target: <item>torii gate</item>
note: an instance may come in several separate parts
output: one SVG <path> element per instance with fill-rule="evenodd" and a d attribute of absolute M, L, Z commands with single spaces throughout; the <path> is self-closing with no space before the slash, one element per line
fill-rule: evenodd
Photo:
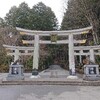
<path fill-rule="evenodd" d="M 72 72 L 72 73 L 71 77 L 76 78 L 78 78 L 74 75 L 75 71 L 75 66 L 74 55 L 76 55 L 76 53 L 74 53 L 74 50 L 78 50 L 76 49 L 80 50 L 79 47 L 74 47 L 74 43 L 82 43 L 82 40 L 75 40 L 74 41 L 73 36 L 76 35 L 84 33 L 88 33 L 90 29 L 91 31 L 92 27 L 88 27 L 86 28 L 78 29 L 74 30 L 62 31 L 40 31 L 28 30 L 20 28 L 16 28 L 20 33 L 22 35 L 27 35 L 34 36 L 34 40 L 23 40 L 23 44 L 24 43 L 34 44 L 34 47 L 27 47 L 9 46 L 7 47 L 7 45 L 3 45 L 7 48 L 12 49 L 12 48 L 16 48 L 15 53 L 16 54 L 9 54 L 11 55 L 15 55 L 15 59 L 14 62 L 17 58 L 18 60 L 18 55 L 23 55 L 21 54 L 25 55 L 23 54 L 28 55 L 33 55 L 33 69 L 38 69 L 39 57 L 39 44 L 68 44 L 69 46 L 69 68 Z M 53 36 L 51 35 L 64 36 L 68 36 L 68 39 L 62 40 L 53 41 L 53 42 L 50 40 L 46 41 L 48 40 L 40 40 L 39 37 L 42 36 Z M 22 47 L 24 51 L 25 49 L 27 53 L 19 53 L 18 50 L 22 49 Z M 91 54 L 93 54 L 93 50 L 89 49 L 92 52 L 88 55 L 92 56 L 93 59 L 91 60 L 95 59 L 93 57 L 95 56 Z M 34 52 L 32 53 L 28 53 L 29 50 L 34 50 Z M 77 55 L 79 55 L 78 53 Z"/>

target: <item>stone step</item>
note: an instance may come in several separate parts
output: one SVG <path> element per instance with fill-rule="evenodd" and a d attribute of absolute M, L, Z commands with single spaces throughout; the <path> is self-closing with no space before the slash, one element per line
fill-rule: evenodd
<path fill-rule="evenodd" d="M 74 81 L 76 80 L 72 81 L 74 80 L 62 81 L 36 81 L 38 80 L 34 81 L 26 81 L 22 80 L 24 81 L 2 81 L 2 83 L 0 83 L 0 85 L 67 85 L 80 86 L 100 86 L 100 81 L 83 81 L 85 80 L 81 81 L 76 81 L 78 80 Z"/>

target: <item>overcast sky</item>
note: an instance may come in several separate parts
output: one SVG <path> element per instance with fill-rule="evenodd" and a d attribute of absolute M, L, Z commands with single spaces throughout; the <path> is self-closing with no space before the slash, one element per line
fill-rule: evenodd
<path fill-rule="evenodd" d="M 64 8 L 65 4 L 64 6 L 65 1 L 67 2 L 67 0 L 2 0 L 0 2 L 0 17 L 3 17 L 1 18 L 5 17 L 6 13 L 8 13 L 11 7 L 15 5 L 16 6 L 17 6 L 23 2 L 25 1 L 29 6 L 31 9 L 33 5 L 39 3 L 37 2 L 41 2 L 41 1 L 46 5 L 50 7 L 51 7 L 55 14 L 59 22 L 60 23 L 61 23 L 63 14 L 64 12 Z"/>

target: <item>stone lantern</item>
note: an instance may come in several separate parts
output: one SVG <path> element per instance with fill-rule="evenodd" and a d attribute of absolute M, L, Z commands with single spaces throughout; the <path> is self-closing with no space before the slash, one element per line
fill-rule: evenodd
<path fill-rule="evenodd" d="M 87 64 L 88 65 L 84 65 L 84 74 L 83 79 L 86 80 L 95 80 L 93 81 L 97 80 L 100 80 L 99 67 L 99 65 Z"/>
<path fill-rule="evenodd" d="M 9 73 L 7 77 L 8 82 L 9 81 L 18 80 L 24 80 L 23 67 L 23 65 L 15 64 L 17 65 L 10 65 L 9 68 Z"/>

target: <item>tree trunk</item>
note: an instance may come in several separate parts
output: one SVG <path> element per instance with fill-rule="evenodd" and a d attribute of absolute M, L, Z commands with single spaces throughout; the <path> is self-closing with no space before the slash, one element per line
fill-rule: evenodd
<path fill-rule="evenodd" d="M 92 27 L 93 25 L 93 30 L 92 28 L 93 33 L 92 33 L 94 41 L 94 44 L 97 45 L 99 44 L 100 30 L 100 23 L 98 19 L 97 18 L 96 14 L 94 13 L 90 10 L 85 14 L 87 15 L 85 15 L 89 22 Z"/>
<path fill-rule="evenodd" d="M 93 25 L 93 36 L 95 44 L 96 45 L 100 44 L 99 43 L 99 36 L 100 32 L 98 26 L 95 27 L 95 25 Z"/>

